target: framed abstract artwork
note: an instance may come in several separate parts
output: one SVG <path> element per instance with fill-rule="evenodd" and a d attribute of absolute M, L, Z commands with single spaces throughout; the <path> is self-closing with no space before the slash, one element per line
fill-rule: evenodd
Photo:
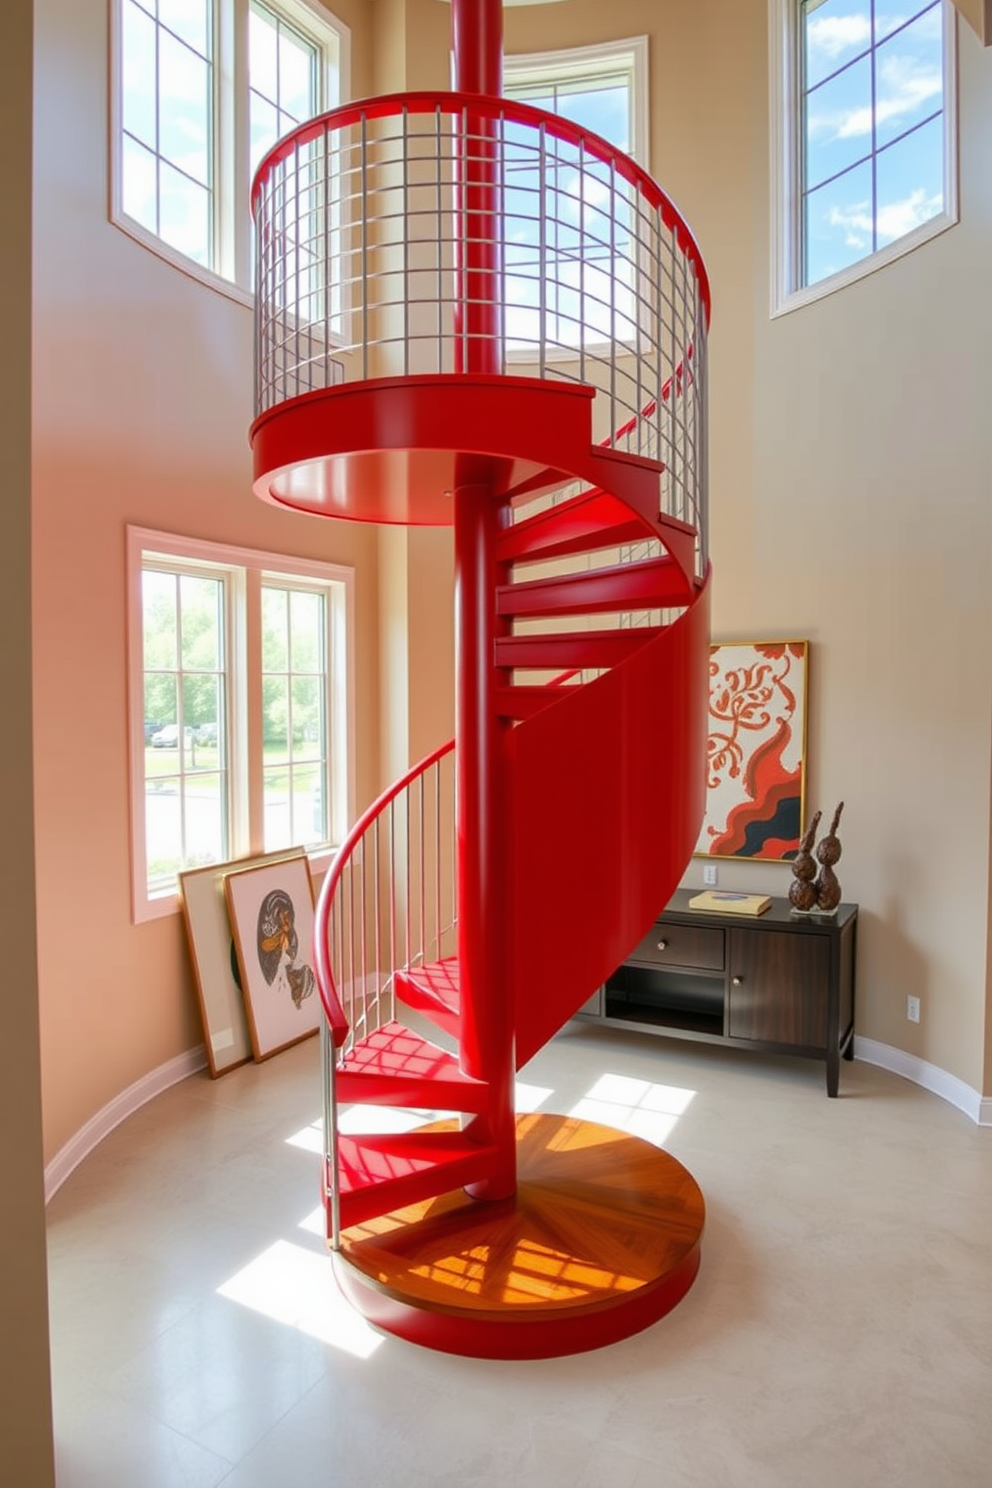
<path fill-rule="evenodd" d="M 252 1050 L 255 1060 L 263 1060 L 317 1031 L 322 1010 L 313 968 L 314 904 L 312 882 L 307 860 L 303 855 L 280 862 L 244 867 L 226 876 L 225 890 L 247 1014 Z"/>
<path fill-rule="evenodd" d="M 179 877 L 185 927 L 194 980 L 201 1013 L 209 1070 L 214 1078 L 252 1059 L 251 1040 L 224 887 L 227 876 L 232 872 L 304 856 L 301 847 L 253 858 L 215 864 L 182 872 Z"/>
<path fill-rule="evenodd" d="M 710 648 L 706 802 L 704 821 L 696 849 L 696 855 L 781 862 L 796 857 L 804 818 L 805 796 L 808 641 L 771 641 L 714 643 Z"/>

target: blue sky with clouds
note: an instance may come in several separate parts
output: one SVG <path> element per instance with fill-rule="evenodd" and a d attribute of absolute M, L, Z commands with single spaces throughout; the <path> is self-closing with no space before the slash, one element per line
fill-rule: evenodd
<path fill-rule="evenodd" d="M 806 283 L 815 283 L 919 226 L 943 210 L 943 56 L 941 0 L 918 3 L 911 0 L 807 0 L 801 15 L 804 67 L 805 219 Z"/>

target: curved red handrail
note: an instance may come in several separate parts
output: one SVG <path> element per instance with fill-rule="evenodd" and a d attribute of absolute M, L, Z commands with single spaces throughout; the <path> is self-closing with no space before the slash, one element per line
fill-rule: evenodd
<path fill-rule="evenodd" d="M 316 116 L 280 139 L 263 157 L 253 179 L 250 204 L 254 217 L 262 184 L 273 167 L 289 157 L 294 151 L 330 131 L 365 121 L 398 116 L 405 112 L 453 114 L 470 111 L 474 117 L 502 120 L 543 129 L 555 138 L 580 147 L 634 186 L 651 206 L 659 210 L 666 228 L 676 231 L 678 246 L 695 267 L 708 329 L 711 310 L 711 295 L 708 275 L 696 239 L 673 201 L 639 164 L 600 136 L 568 120 L 515 100 L 466 93 L 420 91 L 382 95 L 345 104 Z"/>
<path fill-rule="evenodd" d="M 315 911 L 314 932 L 314 955 L 319 993 L 332 1033 L 335 1047 L 340 1047 L 347 1036 L 349 1024 L 336 992 L 329 951 L 329 924 L 333 897 L 349 859 L 369 828 L 382 812 L 420 776 L 455 749 L 455 740 L 451 739 L 418 762 L 376 798 L 355 823 L 336 854 L 322 884 Z"/>

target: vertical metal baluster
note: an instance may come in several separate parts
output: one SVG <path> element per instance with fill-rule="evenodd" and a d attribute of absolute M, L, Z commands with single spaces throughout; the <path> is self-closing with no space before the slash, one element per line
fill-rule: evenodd
<path fill-rule="evenodd" d="M 498 306 L 499 363 L 500 373 L 506 375 L 507 366 L 506 337 L 507 318 L 506 311 L 506 244 L 507 236 L 505 110 L 501 110 L 498 117 L 498 170 L 499 214 L 498 257 L 496 271 L 499 283 L 494 289 L 494 297 Z M 438 779 L 440 775 L 440 763 L 438 763 Z"/>
<path fill-rule="evenodd" d="M 690 287 L 692 292 L 691 359 L 689 363 L 691 378 L 692 467 L 687 495 L 687 518 L 698 530 L 699 510 L 700 468 L 703 456 L 700 433 L 701 426 L 700 421 L 701 416 L 699 386 L 700 365 L 698 359 L 700 320 L 700 303 L 698 271 L 693 261 Z"/>
<path fill-rule="evenodd" d="M 406 856 L 405 897 L 405 957 L 404 966 L 408 968 L 411 964 L 411 921 L 411 820 L 410 805 L 411 793 L 408 785 L 404 793 L 406 813 L 405 852 Z"/>
<path fill-rule="evenodd" d="M 658 386 L 654 419 L 655 447 L 654 453 L 656 458 L 663 461 L 663 440 L 662 433 L 663 405 L 662 391 L 664 367 L 663 329 L 664 323 L 664 291 L 662 261 L 661 237 L 663 226 L 660 207 L 653 210 L 651 239 L 653 254 L 653 278 L 655 301 L 654 343 Z M 669 478 L 666 469 L 661 482 L 662 510 Z"/>
<path fill-rule="evenodd" d="M 410 372 L 410 312 L 409 275 L 409 239 L 410 231 L 409 208 L 409 117 L 406 105 L 401 109 L 402 129 L 402 227 L 403 297 L 403 375 L 408 376 Z"/>
<path fill-rule="evenodd" d="M 380 820 L 378 817 L 373 825 L 374 838 L 373 869 L 374 874 L 373 893 L 375 974 L 376 1021 L 379 1026 L 385 1021 L 381 1005 L 382 979 L 382 946 L 380 914 L 381 910 L 380 897 Z"/>
<path fill-rule="evenodd" d="M 457 813 L 457 791 L 455 761 L 457 750 L 457 743 L 451 754 L 451 762 L 449 774 L 449 793 L 451 798 L 452 866 L 452 926 L 456 925 L 458 920 L 459 903 L 458 899 L 457 844 L 457 832 L 458 828 Z"/>
<path fill-rule="evenodd" d="M 647 405 L 642 370 L 644 364 L 642 338 L 642 311 L 641 302 L 642 286 L 640 268 L 642 257 L 640 250 L 641 216 L 641 197 L 639 188 L 628 185 L 630 225 L 629 247 L 633 295 L 634 339 L 635 348 L 637 429 L 636 453 L 644 454 L 646 432 L 645 410 Z"/>
<path fill-rule="evenodd" d="M 689 453 L 688 441 L 687 401 L 688 351 L 690 340 L 690 326 L 687 295 L 687 277 L 688 257 L 684 243 L 681 247 L 680 270 L 679 278 L 682 331 L 680 394 L 681 457 L 680 468 L 681 484 L 678 516 L 685 519 Z"/>
<path fill-rule="evenodd" d="M 418 780 L 419 812 L 419 845 L 420 849 L 419 882 L 419 927 L 420 951 L 422 964 L 426 959 L 426 856 L 425 807 L 425 775 L 421 773 Z"/>
<path fill-rule="evenodd" d="M 367 954 L 368 944 L 367 901 L 366 885 L 367 881 L 367 833 L 362 836 L 359 850 L 361 854 L 360 869 L 360 951 L 362 1003 L 366 1034 L 370 1033 Z"/>
<path fill-rule="evenodd" d="M 547 326 L 547 297 L 550 287 L 547 258 L 547 218 L 545 185 L 546 153 L 545 124 L 539 125 L 537 205 L 539 233 L 538 254 L 539 353 L 539 377 L 543 380 L 546 376 Z"/>
<path fill-rule="evenodd" d="M 294 198 L 294 239 L 292 259 L 295 268 L 293 302 L 295 323 L 294 342 L 294 384 L 295 392 L 298 396 L 301 390 L 299 342 L 302 319 L 300 309 L 300 274 L 299 270 L 300 252 L 300 163 L 298 142 L 294 142 L 293 154 L 295 187 Z"/>
<path fill-rule="evenodd" d="M 396 866 L 394 802 L 389 803 L 389 871 L 388 875 L 389 891 L 389 940 L 390 946 L 389 967 L 391 1008 L 395 1007 L 396 938 L 397 937 L 396 922 L 395 872 Z"/>
<path fill-rule="evenodd" d="M 357 1026 L 361 1018 L 360 1000 L 356 999 L 355 911 L 354 876 L 354 856 L 348 860 L 348 897 L 349 941 L 348 957 L 350 1000 L 353 1020 Z"/>
<path fill-rule="evenodd" d="M 615 430 L 621 422 L 617 408 L 616 264 L 616 232 L 615 228 L 616 204 L 616 167 L 615 158 L 611 154 L 610 169 L 610 203 L 609 226 L 610 254 L 610 322 L 609 335 L 610 357 L 610 429 Z"/>
<path fill-rule="evenodd" d="M 587 255 L 592 255 L 592 230 L 588 231 L 588 246 L 586 242 L 587 233 L 585 204 L 586 172 L 584 137 L 579 141 L 579 156 L 580 236 L 579 285 L 579 383 L 585 383 L 585 354 L 586 338 L 585 332 L 587 311 L 586 294 L 586 265 Z"/>
<path fill-rule="evenodd" d="M 362 379 L 367 380 L 369 376 L 369 348 L 368 343 L 369 331 L 368 296 L 368 177 L 367 154 L 367 116 L 364 111 L 361 116 L 361 167 L 360 171 L 362 212 L 361 216 L 362 230 L 361 273 L 362 305 Z"/>
<path fill-rule="evenodd" d="M 675 516 L 677 504 L 678 455 L 675 446 L 675 400 L 677 396 L 677 384 L 674 371 L 678 364 L 678 295 L 675 283 L 675 257 L 677 253 L 677 229 L 673 224 L 668 233 L 668 269 L 671 288 L 671 353 L 669 357 L 669 375 L 671 379 L 668 394 L 668 467 L 669 471 L 667 512 L 669 516 Z"/>
<path fill-rule="evenodd" d="M 323 152 L 323 238 L 324 245 L 323 260 L 323 352 L 324 362 L 322 372 L 323 386 L 330 386 L 331 370 L 330 366 L 331 286 L 333 274 L 331 211 L 331 134 L 326 128 L 322 138 Z"/>
<path fill-rule="evenodd" d="M 705 322 L 705 310 L 700 302 L 697 330 L 698 352 L 698 368 L 700 395 L 701 448 L 702 452 L 698 494 L 698 528 L 700 535 L 699 555 L 700 561 L 699 573 L 701 577 L 708 560 L 709 478 L 708 395 L 708 334 Z"/>
<path fill-rule="evenodd" d="M 434 830 L 435 880 L 434 896 L 436 957 L 440 960 L 441 952 L 442 920 L 441 901 L 441 763 L 439 760 L 434 767 L 434 813 L 435 817 Z"/>
<path fill-rule="evenodd" d="M 444 245 L 442 207 L 442 145 L 441 112 L 439 104 L 434 110 L 436 176 L 435 181 L 435 239 L 437 246 L 436 275 L 436 306 L 437 326 L 435 371 L 441 374 L 444 370 Z"/>

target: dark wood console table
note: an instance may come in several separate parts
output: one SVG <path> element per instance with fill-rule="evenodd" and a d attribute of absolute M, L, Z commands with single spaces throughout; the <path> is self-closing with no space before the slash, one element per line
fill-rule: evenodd
<path fill-rule="evenodd" d="M 778 899 L 760 916 L 690 910 L 687 903 L 696 891 L 679 890 L 647 935 L 582 1011 L 583 1016 L 647 1032 L 825 1060 L 828 1096 L 838 1094 L 840 1057 L 853 1058 L 857 905 L 842 904 L 834 916 L 795 917 L 787 900 Z"/>

